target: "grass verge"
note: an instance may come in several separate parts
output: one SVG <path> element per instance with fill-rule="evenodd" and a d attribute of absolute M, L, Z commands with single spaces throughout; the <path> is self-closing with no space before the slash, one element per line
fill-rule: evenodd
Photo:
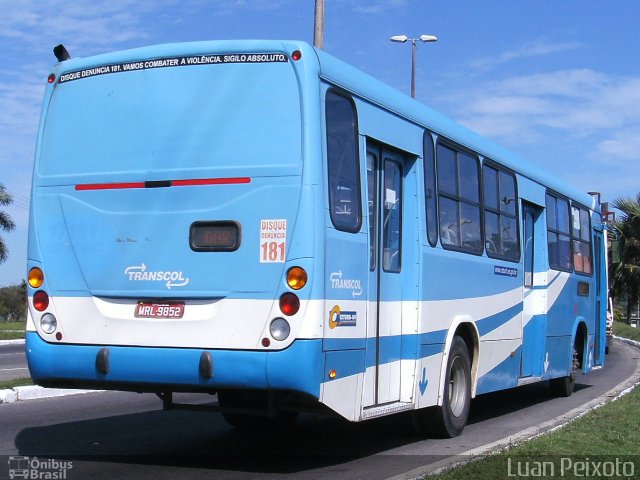
<path fill-rule="evenodd" d="M 637 341 L 640 341 L 640 328 L 636 328 L 621 322 L 614 322 L 613 333 L 618 336 L 630 339 Z"/>
<path fill-rule="evenodd" d="M 19 321 L 21 322 L 0 322 L 0 340 L 25 339 L 25 322 Z"/>
<path fill-rule="evenodd" d="M 0 381 L 0 390 L 11 389 L 15 387 L 29 385 L 33 385 L 33 380 L 29 377 L 20 378 L 4 381 Z"/>
<path fill-rule="evenodd" d="M 640 442 L 640 388 L 635 388 L 633 391 L 616 401 L 592 411 L 561 429 L 488 457 L 444 472 L 440 474 L 427 476 L 428 480 L 498 479 L 522 476 L 529 476 L 547 478 L 556 477 L 569 478 L 639 478 L 635 476 L 640 473 L 640 457 L 638 449 Z M 619 476 L 609 475 L 611 468 L 618 468 Z M 632 470 L 631 476 L 625 475 Z"/>

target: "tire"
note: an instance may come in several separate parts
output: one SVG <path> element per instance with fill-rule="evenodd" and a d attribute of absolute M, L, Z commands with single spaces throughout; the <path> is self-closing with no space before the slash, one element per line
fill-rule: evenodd
<path fill-rule="evenodd" d="M 571 371 L 569 375 L 567 376 L 550 380 L 550 385 L 551 391 L 554 395 L 562 397 L 567 397 L 571 396 L 574 390 L 577 377 L 579 373 L 579 353 L 576 345 L 574 342 L 573 350 Z"/>
<path fill-rule="evenodd" d="M 434 408 L 432 412 L 424 412 L 433 416 L 433 432 L 439 436 L 446 438 L 452 438 L 461 434 L 467 422 L 469 414 L 471 401 L 471 364 L 469 352 L 465 342 L 461 337 L 455 336 L 448 355 L 442 405 Z"/>
<path fill-rule="evenodd" d="M 218 402 L 221 409 L 221 413 L 226 422 L 232 427 L 240 429 L 254 429 L 258 430 L 276 428 L 289 428 L 294 424 L 298 416 L 298 412 L 290 411 L 279 411 L 273 416 L 267 416 L 263 414 L 241 413 L 235 413 L 225 412 L 224 409 L 241 408 L 253 408 L 260 409 L 260 405 L 255 405 L 250 396 L 245 396 L 242 392 L 218 392 Z"/>

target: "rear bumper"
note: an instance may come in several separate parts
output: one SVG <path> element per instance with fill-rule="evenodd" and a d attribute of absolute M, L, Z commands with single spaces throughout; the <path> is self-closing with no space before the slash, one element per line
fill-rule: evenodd
<path fill-rule="evenodd" d="M 138 391 L 214 391 L 220 389 L 268 389 L 296 391 L 319 398 L 323 367 L 322 340 L 297 340 L 286 350 L 265 352 L 257 351 L 214 350 L 173 348 L 56 344 L 47 343 L 35 332 L 27 332 L 26 339 L 27 360 L 31 375 L 36 383 L 45 386 L 91 388 Z M 203 352 L 209 352 L 213 361 L 212 378 L 204 378 L 200 373 L 200 360 Z M 101 373 L 98 367 L 98 355 L 103 348 L 108 350 L 108 373 Z"/>

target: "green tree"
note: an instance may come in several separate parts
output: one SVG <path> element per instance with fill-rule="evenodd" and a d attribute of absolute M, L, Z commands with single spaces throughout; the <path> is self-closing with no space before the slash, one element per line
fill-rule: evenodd
<path fill-rule="evenodd" d="M 619 198 L 613 202 L 613 206 L 622 213 L 621 219 L 612 224 L 619 235 L 620 261 L 611 265 L 610 270 L 612 294 L 618 298 L 626 296 L 627 302 L 626 320 L 629 324 L 632 311 L 638 304 L 640 300 L 640 192 L 635 199 L 629 198 Z"/>
<path fill-rule="evenodd" d="M 15 225 L 7 213 L 0 210 L 0 231 L 11 232 L 15 227 Z M 13 200 L 10 194 L 6 191 L 4 186 L 0 183 L 0 206 L 5 207 L 10 205 Z M 0 263 L 6 261 L 8 254 L 8 249 L 2 237 L 0 237 Z"/>
<path fill-rule="evenodd" d="M 22 284 L 5 287 L 0 288 L 0 316 L 6 317 L 6 321 L 18 321 L 26 318 L 26 308 L 27 304 L 26 291 L 26 283 L 23 279 Z"/>

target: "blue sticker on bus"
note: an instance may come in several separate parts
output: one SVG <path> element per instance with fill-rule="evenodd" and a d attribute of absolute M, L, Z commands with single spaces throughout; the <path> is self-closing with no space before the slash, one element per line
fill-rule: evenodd
<path fill-rule="evenodd" d="M 495 265 L 494 268 L 494 274 L 496 275 L 512 277 L 517 277 L 518 275 L 518 269 L 509 267 Z"/>
<path fill-rule="evenodd" d="M 329 326 L 332 330 L 337 327 L 348 326 L 357 326 L 357 312 L 353 311 L 341 311 L 340 307 L 337 305 L 332 308 L 330 313 L 329 320 Z"/>

